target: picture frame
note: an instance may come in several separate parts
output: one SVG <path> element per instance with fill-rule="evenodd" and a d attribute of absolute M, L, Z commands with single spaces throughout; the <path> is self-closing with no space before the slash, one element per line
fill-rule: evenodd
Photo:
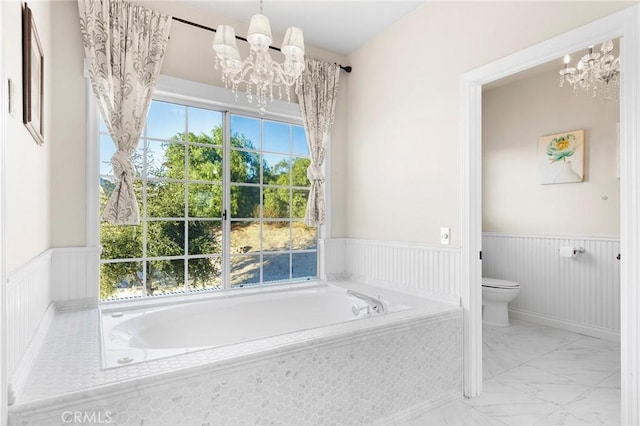
<path fill-rule="evenodd" d="M 25 2 L 22 15 L 23 20 L 22 25 L 23 39 L 22 37 L 23 59 L 23 122 L 28 130 L 35 140 L 37 144 L 42 145 L 44 142 L 44 118 L 43 99 L 44 89 L 43 85 L 44 81 L 44 56 L 31 9 Z"/>
<path fill-rule="evenodd" d="M 584 181 L 584 163 L 585 141 L 585 133 L 584 129 L 580 129 L 539 137 L 538 145 L 539 183 L 544 185 L 549 184 L 574 183 L 579 183 Z"/>

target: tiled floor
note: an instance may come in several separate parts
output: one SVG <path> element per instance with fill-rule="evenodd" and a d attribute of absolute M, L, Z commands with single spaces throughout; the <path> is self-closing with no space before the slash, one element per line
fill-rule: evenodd
<path fill-rule="evenodd" d="M 484 387 L 481 397 L 459 401 L 439 408 L 409 423 L 422 426 L 431 425 L 620 425 L 620 353 L 619 344 L 566 331 L 512 319 L 512 326 L 507 328 L 483 327 L 483 353 Z"/>

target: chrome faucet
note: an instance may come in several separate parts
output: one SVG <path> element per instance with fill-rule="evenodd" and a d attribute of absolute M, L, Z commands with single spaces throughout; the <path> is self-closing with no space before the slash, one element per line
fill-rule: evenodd
<path fill-rule="evenodd" d="M 361 300 L 367 303 L 367 312 L 373 311 L 378 314 L 384 313 L 386 312 L 386 308 L 385 304 L 381 300 L 374 298 L 362 293 L 352 290 L 348 290 L 347 293 L 348 296 L 352 296 Z M 361 309 L 355 306 L 354 305 L 353 313 L 357 316 Z"/>

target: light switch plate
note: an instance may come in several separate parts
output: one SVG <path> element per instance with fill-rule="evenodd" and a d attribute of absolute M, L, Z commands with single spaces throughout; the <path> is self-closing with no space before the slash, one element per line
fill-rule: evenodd
<path fill-rule="evenodd" d="M 445 245 L 449 245 L 450 243 L 450 227 L 441 227 L 440 230 L 440 236 L 441 244 Z"/>
<path fill-rule="evenodd" d="M 15 117 L 16 107 L 17 102 L 16 95 L 16 89 L 15 84 L 12 79 L 8 79 L 8 111 L 10 115 L 10 116 Z"/>

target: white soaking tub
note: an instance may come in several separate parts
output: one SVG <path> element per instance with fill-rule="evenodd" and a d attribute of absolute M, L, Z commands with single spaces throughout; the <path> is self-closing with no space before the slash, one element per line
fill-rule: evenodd
<path fill-rule="evenodd" d="M 269 291 L 241 296 L 212 298 L 208 300 L 178 304 L 129 309 L 107 308 L 101 310 L 103 367 L 109 368 L 217 347 L 261 339 L 325 326 L 410 309 L 408 306 L 382 299 L 385 313 L 373 313 L 364 299 L 348 294 L 348 289 L 332 285 L 319 284 L 304 288 Z M 373 298 L 379 298 L 378 294 L 367 294 Z"/>
<path fill-rule="evenodd" d="M 267 289 L 251 289 L 213 294 L 207 301 L 190 297 L 153 299 L 152 303 L 128 302 L 90 310 L 57 312 L 27 386 L 9 410 L 9 425 L 65 425 L 66 413 L 78 413 L 92 419 L 110 419 L 113 425 L 253 425 L 258 424 L 311 425 L 400 424 L 434 407 L 462 397 L 462 308 L 373 286 L 345 281 L 330 284 L 298 284 Z M 366 302 L 346 296 L 349 289 L 384 301 L 387 313 L 366 315 Z M 118 365 L 118 360 L 129 357 L 133 360 Z M 101 359 L 108 360 L 106 369 Z"/>

